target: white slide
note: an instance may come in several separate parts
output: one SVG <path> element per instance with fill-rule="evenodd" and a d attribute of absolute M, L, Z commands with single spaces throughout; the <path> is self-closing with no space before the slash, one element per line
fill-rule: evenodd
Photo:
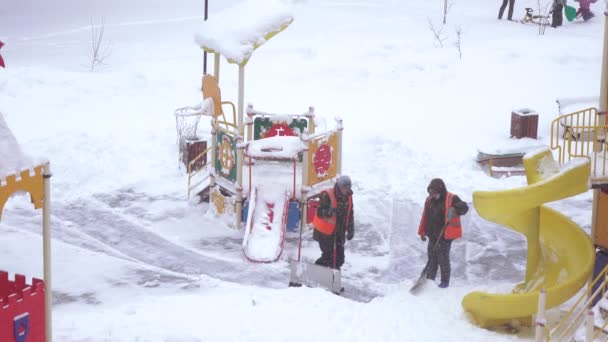
<path fill-rule="evenodd" d="M 283 250 L 284 241 L 287 221 L 287 214 L 289 202 L 289 196 L 287 192 L 271 191 L 257 186 L 250 196 L 245 233 L 243 244 L 243 252 L 247 259 L 254 262 L 274 262 L 279 258 Z"/>

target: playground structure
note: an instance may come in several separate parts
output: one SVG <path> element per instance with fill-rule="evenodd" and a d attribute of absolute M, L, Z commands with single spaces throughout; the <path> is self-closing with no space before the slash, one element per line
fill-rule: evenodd
<path fill-rule="evenodd" d="M 594 108 L 589 108 L 559 116 L 552 122 L 550 147 L 527 153 L 523 158 L 528 187 L 492 192 L 478 191 L 473 194 L 473 201 L 479 216 L 507 227 L 524 235 L 527 240 L 527 262 L 524 282 L 516 286 L 511 294 L 470 293 L 463 298 L 462 305 L 475 323 L 482 327 L 492 327 L 517 321 L 526 325 L 532 324 L 536 314 L 537 335 L 549 338 L 571 336 L 587 317 L 589 307 L 598 300 L 591 298 L 591 283 L 575 306 L 587 299 L 580 308 L 573 307 L 559 325 L 550 330 L 544 326 L 544 310 L 561 304 L 575 295 L 589 282 L 594 265 L 598 267 L 596 260 L 596 247 L 608 251 L 608 164 L 606 138 L 608 134 L 608 126 L 605 119 L 606 114 Z M 593 242 L 577 223 L 544 204 L 583 193 L 594 188 L 592 234 Z M 596 279 L 605 279 L 606 269 Z M 552 149 L 558 157 L 555 161 Z M 602 288 L 607 287 L 604 280 Z"/>
<path fill-rule="evenodd" d="M 314 107 L 301 114 L 275 114 L 255 110 L 251 104 L 244 108 L 244 84 L 245 68 L 254 50 L 289 26 L 294 21 L 290 8 L 280 1 L 260 13 L 257 2 L 250 0 L 215 15 L 204 23 L 200 34 L 196 36 L 197 43 L 207 53 L 214 54 L 214 75 L 204 74 L 202 81 L 203 101 L 200 106 L 181 108 L 175 111 L 180 149 L 187 155 L 192 142 L 202 141 L 196 132 L 201 117 L 209 117 L 211 125 L 209 147 L 201 148 L 201 152 L 185 160 L 188 174 L 188 194 L 194 193 L 210 201 L 211 207 L 218 215 L 231 218 L 231 226 L 240 230 L 245 222 L 243 251 L 247 259 L 256 262 L 274 262 L 281 256 L 286 230 L 303 229 L 305 224 L 311 222 L 316 204 L 313 198 L 330 185 L 342 170 L 342 121 L 338 118 L 334 128 L 320 132 L 316 128 Z M 219 84 L 220 69 L 220 56 L 224 56 L 227 62 L 238 66 L 238 105 L 222 100 Z M 237 27 L 226 27 L 225 23 L 237 23 Z M 244 182 L 243 171 L 248 172 L 248 179 Z"/>
<path fill-rule="evenodd" d="M 40 165 L 11 174 L 5 175 L 0 175 L 0 219 L 5 204 L 12 195 L 18 192 L 26 192 L 30 194 L 31 201 L 36 209 L 43 208 L 43 234 L 44 280 L 34 278 L 31 284 L 26 284 L 25 276 L 16 274 L 11 282 L 7 272 L 0 271 L 0 340 L 9 342 L 38 341 L 52 342 L 51 319 L 51 306 L 52 302 L 51 291 L 50 234 L 50 163 L 45 163 Z"/>
<path fill-rule="evenodd" d="M 574 295 L 586 282 L 592 269 L 594 256 L 593 245 L 584 232 L 566 217 L 556 211 L 545 206 L 544 203 L 570 197 L 588 190 L 589 163 L 587 159 L 576 160 L 565 170 L 560 172 L 554 164 L 551 152 L 548 148 L 540 153 L 528 153 L 524 159 L 528 187 L 492 192 L 477 191 L 473 195 L 473 201 L 479 216 L 512 229 L 526 236 L 528 248 L 525 281 L 514 289 L 512 294 L 505 295 L 474 292 L 464 297 L 463 306 L 473 317 L 475 322 L 482 327 L 501 325 L 515 319 L 529 317 L 536 313 L 539 291 L 546 288 L 549 308 L 560 304 Z"/>

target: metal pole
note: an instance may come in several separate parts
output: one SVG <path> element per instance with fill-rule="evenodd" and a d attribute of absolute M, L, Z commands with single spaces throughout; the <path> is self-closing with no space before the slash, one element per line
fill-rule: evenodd
<path fill-rule="evenodd" d="M 43 264 L 44 262 L 43 268 L 45 287 L 45 340 L 48 342 L 52 342 L 52 297 L 51 264 L 50 224 L 50 207 L 51 203 L 50 188 L 50 179 L 52 175 L 50 168 L 50 164 L 47 163 L 44 167 L 43 180 L 44 191 L 43 208 Z"/>
<path fill-rule="evenodd" d="M 585 341 L 587 342 L 591 342 L 593 341 L 594 329 L 595 325 L 594 320 L 594 313 L 592 310 L 588 310 L 587 313 L 585 324 Z"/>
<path fill-rule="evenodd" d="M 215 117 L 212 121 L 211 134 L 211 145 L 212 147 L 210 151 L 211 169 L 209 178 L 210 196 L 216 184 L 215 175 L 216 166 L 217 146 L 217 131 L 216 127 L 217 125 Z M 211 202 L 211 195 L 210 200 Z"/>
<path fill-rule="evenodd" d="M 243 203 L 242 177 L 243 153 L 243 148 L 237 148 L 237 161 L 236 165 L 237 169 L 236 206 L 236 229 L 240 229 L 242 218 L 241 220 Z M 239 65 L 238 90 L 238 110 L 237 108 L 238 115 L 237 119 L 238 123 L 238 131 L 239 137 L 237 137 L 237 145 L 243 142 L 244 136 L 244 124 L 243 120 L 244 102 L 244 65 Z"/>
<path fill-rule="evenodd" d="M 604 34 L 602 59 L 601 74 L 600 95 L 599 112 L 606 112 L 608 98 L 608 22 L 608 1 L 604 13 Z M 591 237 L 593 242 L 595 243 L 595 236 L 596 232 L 598 208 L 600 189 L 594 189 L 593 192 Z M 599 115 L 598 126 L 604 126 L 606 115 Z M 588 282 L 588 286 L 590 286 L 593 279 L 593 275 L 590 275 Z M 595 144 L 596 146 L 594 150 L 597 154 L 600 144 Z"/>
<path fill-rule="evenodd" d="M 542 342 L 545 338 L 545 328 L 546 322 L 545 318 L 546 296 L 546 290 L 542 289 L 539 294 L 538 304 L 537 311 L 536 319 L 535 342 Z"/>
<path fill-rule="evenodd" d="M 343 130 L 343 125 L 342 127 L 343 120 L 339 118 L 338 122 L 339 126 L 338 133 L 338 140 L 337 142 L 338 146 L 337 171 L 338 175 L 342 175 L 343 151 L 343 144 L 342 146 L 343 140 L 343 136 L 342 138 Z"/>
<path fill-rule="evenodd" d="M 216 52 L 215 54 L 214 52 L 214 76 L 219 85 L 220 75 L 220 54 Z"/>
<path fill-rule="evenodd" d="M 204 21 L 207 21 L 208 15 L 208 0 L 205 0 L 204 3 Z M 208 52 L 204 51 L 204 74 L 207 74 L 207 53 Z"/>

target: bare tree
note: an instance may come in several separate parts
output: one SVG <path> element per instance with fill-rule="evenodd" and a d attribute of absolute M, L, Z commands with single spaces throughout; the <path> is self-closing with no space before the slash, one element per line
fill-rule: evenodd
<path fill-rule="evenodd" d="M 443 24 L 445 25 L 447 21 L 447 15 L 453 4 L 452 2 L 448 2 L 448 0 L 444 0 L 443 15 Z"/>
<path fill-rule="evenodd" d="M 110 55 L 110 46 L 108 42 L 104 40 L 105 26 L 105 19 L 106 18 L 102 17 L 101 24 L 97 26 L 93 24 L 93 20 L 91 18 L 91 51 L 90 49 L 91 58 L 90 71 L 93 71 L 100 66 L 105 65 L 105 61 Z"/>
<path fill-rule="evenodd" d="M 435 39 L 443 49 L 444 45 L 443 44 L 443 42 L 448 38 L 442 33 L 444 26 L 443 24 L 440 28 L 436 28 L 430 18 L 427 18 L 429 24 L 429 28 L 431 31 Z"/>
<path fill-rule="evenodd" d="M 461 44 L 462 40 L 461 41 L 462 35 L 462 30 L 461 26 L 456 26 L 455 29 L 456 36 L 457 38 L 456 42 L 454 42 L 454 45 L 458 51 L 459 59 L 462 59 L 462 48 Z"/>

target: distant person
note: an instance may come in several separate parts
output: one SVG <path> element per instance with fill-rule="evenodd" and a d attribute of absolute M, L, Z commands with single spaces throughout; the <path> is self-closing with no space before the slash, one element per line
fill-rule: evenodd
<path fill-rule="evenodd" d="M 340 269 L 345 260 L 344 251 L 345 240 L 351 240 L 354 236 L 354 213 L 352 199 L 351 178 L 344 175 L 338 178 L 334 187 L 326 190 L 321 193 L 318 207 L 312 223 L 314 227 L 313 239 L 318 242 L 322 253 L 321 257 L 316 260 L 315 264 L 333 268 Z"/>
<path fill-rule="evenodd" d="M 579 2 L 579 7 L 577 11 L 576 16 L 577 18 L 582 17 L 584 21 L 588 21 L 590 19 L 594 17 L 594 13 L 590 10 L 590 3 L 594 3 L 598 0 L 574 0 L 575 2 Z"/>
<path fill-rule="evenodd" d="M 505 9 L 507 5 L 507 2 L 509 5 L 509 9 L 507 18 L 509 21 L 513 21 L 512 20 L 514 5 L 515 0 L 503 0 L 503 2 L 500 8 L 498 18 L 499 20 L 502 19 L 503 14 Z"/>
<path fill-rule="evenodd" d="M 567 1 L 565 0 L 555 0 L 553 1 L 552 10 L 552 20 L 551 27 L 556 28 L 563 25 L 563 11 Z"/>
<path fill-rule="evenodd" d="M 428 264 L 426 278 L 434 281 L 439 267 L 441 272 L 439 288 L 447 288 L 449 285 L 451 270 L 450 261 L 450 252 L 452 240 L 462 237 L 462 230 L 460 216 L 465 215 L 468 211 L 468 205 L 457 196 L 447 191 L 445 184 L 441 179 L 437 178 L 431 181 L 427 189 L 429 195 L 426 200 L 420 224 L 418 229 L 418 233 L 422 241 L 429 240 L 427 247 Z"/>

